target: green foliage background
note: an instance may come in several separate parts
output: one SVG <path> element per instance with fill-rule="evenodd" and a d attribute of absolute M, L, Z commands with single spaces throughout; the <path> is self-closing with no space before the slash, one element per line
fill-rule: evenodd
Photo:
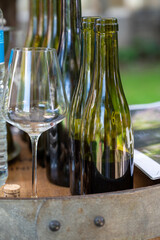
<path fill-rule="evenodd" d="M 153 102 L 160 101 L 160 46 L 152 42 L 147 43 L 143 41 L 137 41 L 135 45 L 131 47 L 119 50 L 120 70 L 122 83 L 128 103 L 129 104 L 136 104 L 149 103 Z"/>

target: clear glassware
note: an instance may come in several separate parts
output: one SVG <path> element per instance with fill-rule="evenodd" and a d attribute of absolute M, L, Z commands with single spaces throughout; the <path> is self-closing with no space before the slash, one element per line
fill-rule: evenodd
<path fill-rule="evenodd" d="M 4 91 L 2 113 L 6 121 L 29 134 L 32 144 L 32 197 L 37 197 L 37 146 L 38 140 L 41 134 L 42 133 L 60 122 L 65 118 L 67 111 L 67 100 L 64 88 L 56 51 L 55 49 L 47 48 L 14 48 L 11 52 L 8 69 L 5 77 L 6 85 Z"/>

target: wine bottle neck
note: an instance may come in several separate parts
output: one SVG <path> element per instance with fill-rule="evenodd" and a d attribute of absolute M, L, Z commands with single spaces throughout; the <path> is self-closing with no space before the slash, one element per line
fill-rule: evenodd
<path fill-rule="evenodd" d="M 38 28 L 38 35 L 40 36 L 44 36 L 46 34 L 47 30 L 47 25 L 48 21 L 47 18 L 47 0 L 39 0 L 39 13 Z"/>
<path fill-rule="evenodd" d="M 80 21 L 81 7 L 80 0 L 62 0 L 62 32 L 66 31 L 65 32 L 66 34 L 73 35 L 70 33 L 75 32 L 78 30 L 76 29 L 80 27 Z"/>
<path fill-rule="evenodd" d="M 49 0 L 48 17 L 49 15 L 48 25 L 49 31 L 50 31 L 52 32 L 53 30 L 53 33 L 57 31 L 57 22 L 58 18 L 57 13 L 58 9 L 57 5 L 57 1 L 53 0 Z"/>
<path fill-rule="evenodd" d="M 33 40 L 33 46 L 36 47 L 41 47 L 43 44 L 43 39 L 47 32 L 47 25 L 48 21 L 47 14 L 47 9 L 48 1 L 46 0 L 39 0 L 39 13 L 37 27 L 37 31 L 35 36 Z"/>
<path fill-rule="evenodd" d="M 61 0 L 61 10 L 62 8 L 61 15 L 61 27 L 60 40 L 58 50 L 58 54 L 60 65 L 60 67 L 63 75 L 64 74 L 67 76 L 68 75 L 63 72 L 66 72 L 73 75 L 79 75 L 80 63 L 81 46 L 80 25 L 81 19 L 80 15 L 81 11 L 81 0 Z M 77 81 L 79 80 L 75 80 L 75 76 L 73 81 Z M 65 69 L 67 65 L 67 69 L 65 71 Z M 76 76 L 77 79 L 80 77 Z"/>
<path fill-rule="evenodd" d="M 48 1 L 46 0 L 44 0 L 43 5 L 44 10 L 43 13 L 44 14 L 43 19 L 43 34 L 44 36 L 47 32 L 48 18 Z"/>
<path fill-rule="evenodd" d="M 118 71 L 119 73 L 119 69 L 118 52 L 118 33 L 116 32 L 107 32 L 101 35 L 101 55 L 103 52 L 102 59 L 102 65 L 103 63 L 105 68 L 104 68 L 109 75 L 107 76 L 112 76 L 113 78 Z"/>
<path fill-rule="evenodd" d="M 59 20 L 60 16 L 58 14 L 58 3 L 60 3 L 59 1 L 57 4 L 57 0 L 49 0 L 48 3 L 48 22 L 47 33 L 44 40 L 43 45 L 43 46 L 48 47 L 55 48 L 57 49 L 58 47 L 60 31 L 60 25 Z"/>
<path fill-rule="evenodd" d="M 38 31 L 37 32 L 38 36 L 42 37 L 43 33 L 43 16 L 44 12 L 42 11 L 44 11 L 43 0 L 39 0 L 39 9 L 38 24 Z"/>
<path fill-rule="evenodd" d="M 82 66 L 83 67 L 86 69 L 88 69 L 89 65 L 90 67 L 91 55 L 91 30 L 88 30 L 86 29 L 82 31 L 82 57 L 83 61 Z"/>
<path fill-rule="evenodd" d="M 106 32 L 108 31 L 104 32 L 100 32 L 96 33 L 96 56 L 95 63 L 98 69 L 101 69 L 101 76 L 103 73 L 104 78 L 99 78 L 99 80 L 105 79 L 106 82 L 107 80 L 107 84 L 112 83 L 117 84 L 118 81 L 120 81 L 119 76 L 119 69 L 118 50 L 118 35 L 116 31 L 112 31 Z"/>
<path fill-rule="evenodd" d="M 121 113 L 128 111 L 128 106 L 123 89 L 121 81 L 119 68 L 118 49 L 118 36 L 117 31 L 108 31 L 104 32 L 97 32 L 96 35 L 96 55 L 94 63 L 94 67 L 93 88 L 97 91 L 95 91 L 98 95 L 98 99 L 103 99 L 102 103 L 105 98 L 105 103 L 109 105 L 110 109 L 114 109 L 114 105 L 118 104 L 117 100 L 118 101 L 121 102 L 122 100 L 123 104 L 120 105 L 121 111 Z"/>
<path fill-rule="evenodd" d="M 51 6 L 52 10 L 51 10 L 52 12 L 50 18 L 51 24 L 50 22 L 51 26 L 51 29 L 53 36 L 54 39 L 58 34 L 59 37 L 58 30 L 58 24 L 59 26 L 58 21 L 58 8 L 57 1 L 53 0 L 50 2 L 52 2 Z"/>
<path fill-rule="evenodd" d="M 30 20 L 29 27 L 30 25 L 30 30 L 32 29 L 33 34 L 36 34 L 37 30 L 37 27 L 39 15 L 39 0 L 30 0 Z"/>
<path fill-rule="evenodd" d="M 31 0 L 30 3 L 30 19 L 34 21 L 36 19 L 38 19 L 39 15 L 39 1 L 37 0 Z"/>
<path fill-rule="evenodd" d="M 81 54 L 81 58 L 82 62 L 81 63 L 82 69 L 85 73 L 85 80 L 89 78 L 89 80 L 90 82 L 92 78 L 93 68 L 94 59 L 95 41 L 95 31 L 94 33 L 95 20 L 99 18 L 100 17 L 82 17 L 81 23 L 82 21 L 81 28 L 82 47 Z"/>

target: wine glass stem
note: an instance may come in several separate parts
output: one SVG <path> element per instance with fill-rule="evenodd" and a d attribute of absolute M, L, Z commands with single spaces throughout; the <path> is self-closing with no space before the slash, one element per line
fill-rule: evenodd
<path fill-rule="evenodd" d="M 30 139 L 31 137 L 32 149 L 32 196 L 30 197 L 35 198 L 39 197 L 37 195 L 37 148 L 39 136 L 31 136 Z"/>

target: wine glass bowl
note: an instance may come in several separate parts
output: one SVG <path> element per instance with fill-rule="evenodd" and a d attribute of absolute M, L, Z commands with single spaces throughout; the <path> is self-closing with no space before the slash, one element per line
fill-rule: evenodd
<path fill-rule="evenodd" d="M 29 134 L 32 143 L 33 159 L 33 171 L 36 171 L 37 160 L 35 155 L 37 152 L 37 148 L 35 148 L 35 143 L 37 146 L 38 139 L 41 134 L 42 133 L 61 121 L 65 118 L 67 111 L 67 101 L 60 70 L 59 63 L 57 59 L 57 54 L 55 49 L 47 48 L 14 48 L 11 52 L 8 69 L 5 77 L 6 85 L 4 91 L 2 113 L 6 121 Z M 32 179 L 32 185 L 34 185 L 34 189 L 32 195 L 37 196 L 36 192 L 35 179 Z M 32 171 L 32 178 L 35 177 Z"/>

